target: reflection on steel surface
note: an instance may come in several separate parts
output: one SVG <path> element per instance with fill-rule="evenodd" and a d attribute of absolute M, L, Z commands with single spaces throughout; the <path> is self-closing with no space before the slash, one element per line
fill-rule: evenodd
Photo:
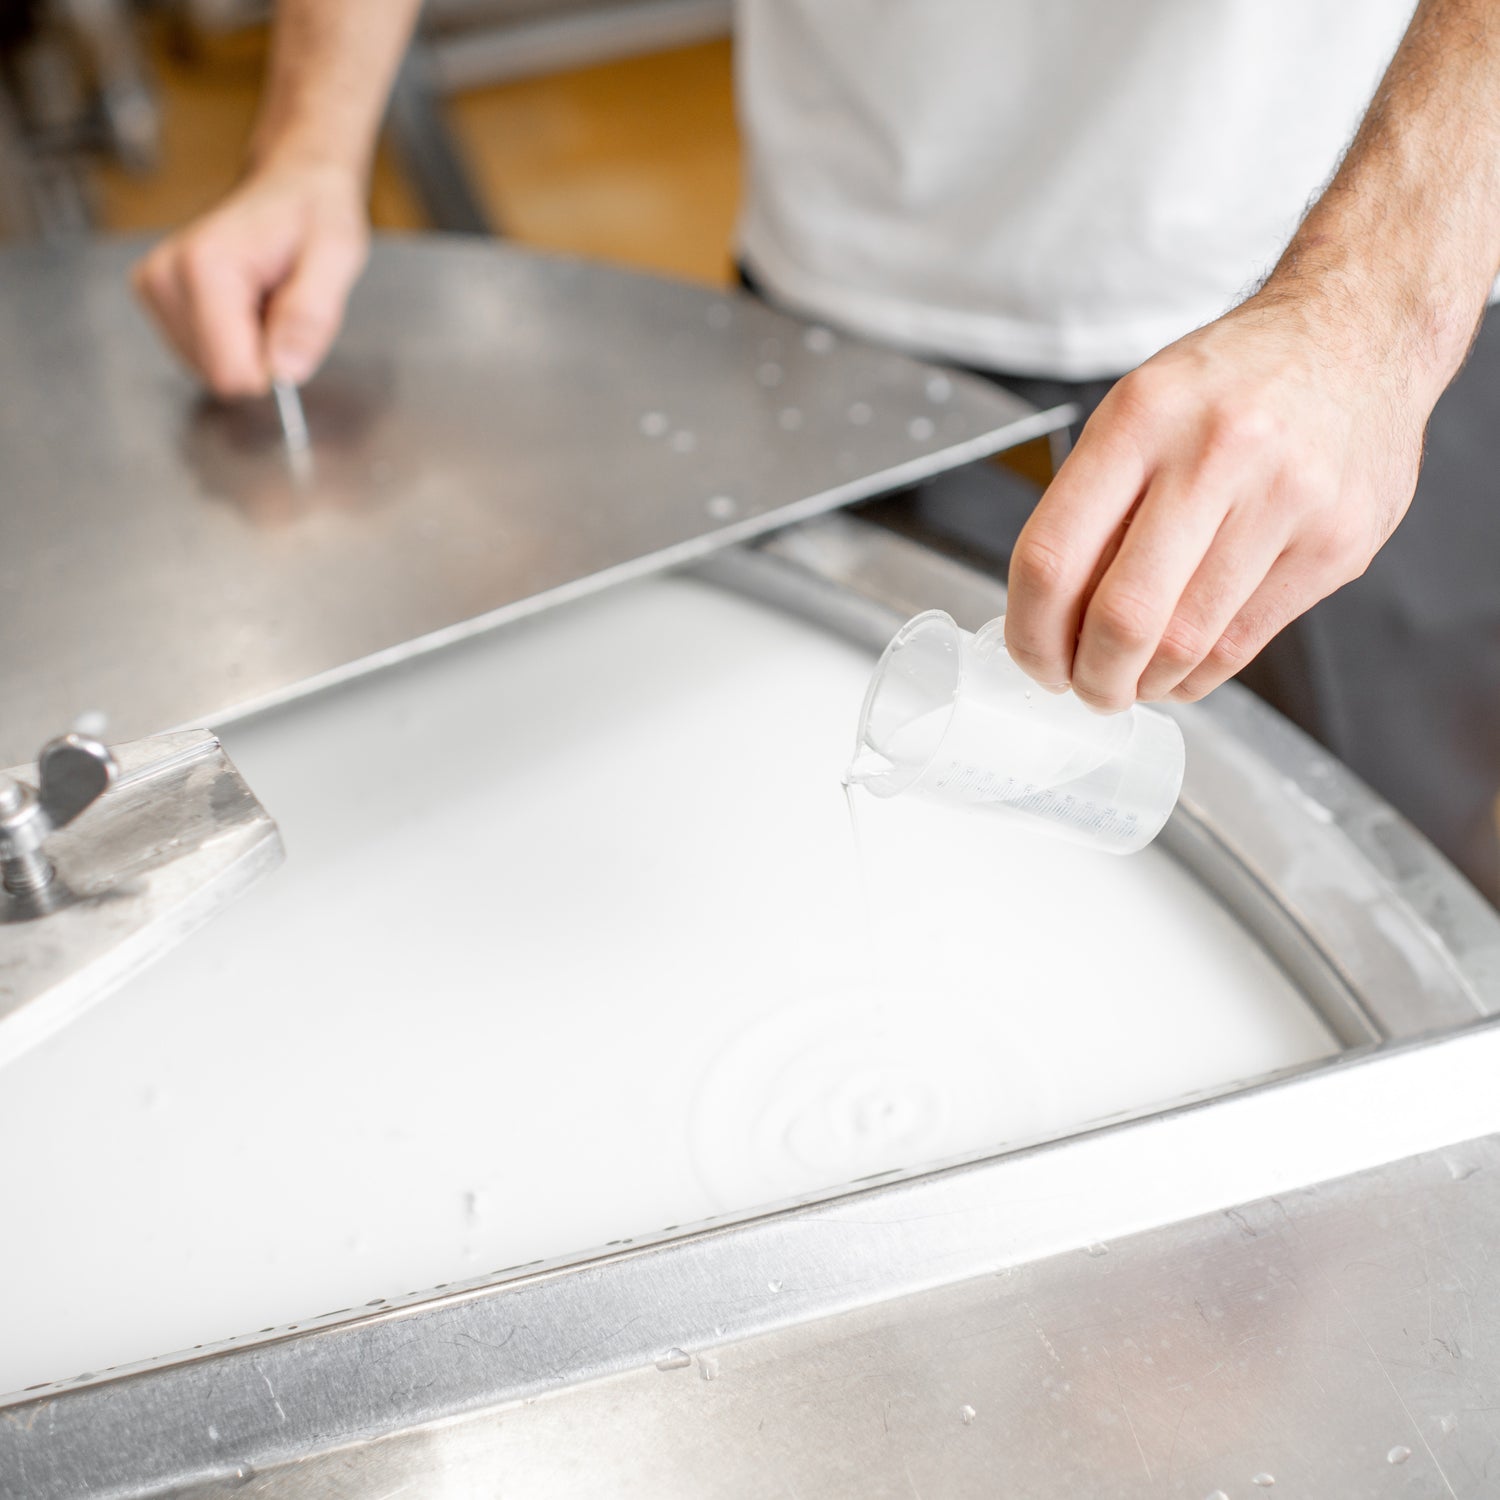
<path fill-rule="evenodd" d="M 290 469 L 273 401 L 220 409 L 174 367 L 131 302 L 124 275 L 138 245 L 1 254 L 0 450 L 5 456 L 8 501 L 0 518 L 0 570 L 9 648 L 0 659 L 0 760 L 19 759 L 86 703 L 127 737 L 230 717 L 631 575 L 690 560 L 729 543 L 985 454 L 1056 426 L 1066 412 L 1038 413 L 987 383 L 832 337 L 746 299 L 475 241 L 380 243 L 333 360 L 303 391 L 312 471 L 305 484 Z"/>
<path fill-rule="evenodd" d="M 0 787 L 16 787 L 18 806 L 39 783 L 38 812 L 52 808 L 43 854 L 45 878 L 32 889 L 0 891 L 0 1066 L 37 1042 L 190 933 L 281 860 L 278 831 L 210 733 L 193 731 L 119 745 L 98 760 L 103 747 L 75 735 L 47 746 L 40 775 L 29 765 L 0 776 Z M 99 768 L 88 781 L 87 765 Z"/>

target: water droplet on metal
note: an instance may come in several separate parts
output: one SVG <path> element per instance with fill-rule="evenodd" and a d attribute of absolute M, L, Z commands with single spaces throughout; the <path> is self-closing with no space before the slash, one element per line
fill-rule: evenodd
<path fill-rule="evenodd" d="M 102 738 L 108 730 L 108 717 L 103 711 L 95 709 L 79 713 L 72 722 L 72 729 L 76 733 L 94 738 Z"/>
<path fill-rule="evenodd" d="M 669 419 L 664 413 L 657 411 L 650 411 L 643 414 L 639 420 L 638 426 L 642 435 L 649 437 L 660 437 L 666 433 L 670 425 Z"/>
<path fill-rule="evenodd" d="M 1275 1476 L 1264 1472 L 1254 1475 L 1251 1483 L 1258 1487 L 1265 1488 L 1273 1487 L 1276 1483 Z"/>
<path fill-rule="evenodd" d="M 821 326 L 815 326 L 806 330 L 803 336 L 804 347 L 812 353 L 826 353 L 832 350 L 836 342 L 835 337 L 831 331 Z"/>
<path fill-rule="evenodd" d="M 1440 1430 L 1444 1434 L 1450 1434 L 1457 1429 L 1458 1423 L 1456 1416 L 1450 1413 L 1442 1416 L 1439 1421 Z"/>
<path fill-rule="evenodd" d="M 1109 1254 L 1109 1248 L 1108 1244 L 1100 1242 L 1087 1246 L 1087 1255 L 1092 1258 L 1098 1258 Z"/>
<path fill-rule="evenodd" d="M 925 384 L 925 390 L 928 400 L 937 405 L 947 401 L 952 393 L 952 382 L 946 375 L 939 373 L 928 377 Z"/>
<path fill-rule="evenodd" d="M 773 1293 L 779 1293 L 783 1287 L 783 1282 L 779 1280 L 772 1280 L 767 1282 L 768 1290 Z"/>
<path fill-rule="evenodd" d="M 965 1404 L 960 1409 L 960 1418 L 964 1425 L 970 1425 L 975 1421 L 977 1414 L 975 1410 L 971 1405 Z"/>
<path fill-rule="evenodd" d="M 688 1367 L 692 1362 L 691 1357 L 679 1348 L 674 1347 L 669 1349 L 660 1357 L 656 1361 L 656 1368 L 661 1371 L 672 1371 Z"/>
<path fill-rule="evenodd" d="M 1386 1455 L 1388 1463 L 1392 1465 L 1404 1464 L 1411 1456 L 1412 1449 L 1404 1445 L 1396 1445 L 1391 1448 Z"/>
<path fill-rule="evenodd" d="M 725 495 L 716 495 L 709 498 L 705 503 L 705 508 L 709 515 L 717 519 L 727 519 L 732 517 L 737 513 L 738 507 L 736 502 L 732 497 Z"/>
<path fill-rule="evenodd" d="M 701 1379 L 707 1382 L 716 1380 L 719 1368 L 717 1359 L 711 1356 L 701 1356 L 699 1360 L 699 1370 Z"/>
<path fill-rule="evenodd" d="M 778 424 L 784 431 L 794 431 L 801 428 L 804 420 L 802 412 L 797 407 L 786 407 L 778 415 Z"/>
<path fill-rule="evenodd" d="M 935 432 L 935 425 L 931 419 L 924 416 L 912 419 L 908 424 L 908 434 L 915 441 L 925 441 L 931 439 Z"/>

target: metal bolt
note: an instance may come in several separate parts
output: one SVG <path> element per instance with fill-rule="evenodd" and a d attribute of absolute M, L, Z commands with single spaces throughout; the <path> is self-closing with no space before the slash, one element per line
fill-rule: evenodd
<path fill-rule="evenodd" d="M 13 858 L 0 858 L 0 884 L 10 894 L 18 896 L 29 896 L 37 894 L 48 886 L 54 877 L 55 871 L 50 861 L 38 851 L 29 855 Z"/>
<path fill-rule="evenodd" d="M 21 811 L 25 804 L 25 796 L 20 784 L 10 777 L 0 774 L 0 817 L 9 817 Z"/>

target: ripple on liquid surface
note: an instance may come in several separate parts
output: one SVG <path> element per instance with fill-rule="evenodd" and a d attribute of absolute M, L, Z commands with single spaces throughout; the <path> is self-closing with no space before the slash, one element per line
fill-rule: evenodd
<path fill-rule="evenodd" d="M 726 1207 L 778 1196 L 841 1184 L 882 1170 L 921 1165 L 971 1149 L 976 1139 L 1000 1145 L 1046 1127 L 1055 1117 L 1054 1089 L 1049 1069 L 1021 1044 L 1003 1014 L 957 998 L 912 995 L 896 976 L 886 984 L 849 982 L 820 999 L 788 1005 L 742 1031 L 711 1064 L 696 1095 L 690 1133 L 696 1170 L 705 1188 Z"/>

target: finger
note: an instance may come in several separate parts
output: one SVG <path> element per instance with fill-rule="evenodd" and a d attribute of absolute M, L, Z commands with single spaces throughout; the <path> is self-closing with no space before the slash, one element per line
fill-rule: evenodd
<path fill-rule="evenodd" d="M 1136 689 L 1136 698 L 1152 702 L 1166 697 L 1200 666 L 1280 559 L 1289 538 L 1289 525 L 1267 525 L 1267 517 L 1259 508 L 1231 509 L 1214 539 L 1205 558 L 1187 586 Z"/>
<path fill-rule="evenodd" d="M 349 291 L 362 269 L 366 255 L 363 242 L 345 237 L 324 235 L 311 241 L 286 280 L 272 295 L 266 311 L 265 344 L 267 365 L 275 378 L 302 384 L 324 360 L 341 324 Z"/>
<path fill-rule="evenodd" d="M 1135 701 L 1138 682 L 1157 650 L 1181 598 L 1212 545 L 1227 512 L 1227 501 L 1218 499 L 1216 489 L 1199 489 L 1201 470 L 1190 478 L 1159 476 L 1153 480 L 1125 536 L 1118 555 L 1087 600 L 1073 665 L 1072 684 L 1075 694 L 1092 707 L 1108 713 L 1122 710 Z"/>
<path fill-rule="evenodd" d="M 180 256 L 181 274 L 195 360 L 210 387 L 222 398 L 265 394 L 270 384 L 262 352 L 261 309 L 265 290 L 256 274 L 218 253 L 211 244 L 199 241 L 185 245 Z"/>
<path fill-rule="evenodd" d="M 135 293 L 161 333 L 186 366 L 201 376 L 192 346 L 191 323 L 182 289 L 177 278 L 174 258 L 166 245 L 159 247 L 132 268 L 131 279 Z"/>
<path fill-rule="evenodd" d="M 1026 673 L 1044 686 L 1066 685 L 1071 678 L 1079 626 L 1089 584 L 1098 571 L 1101 558 L 1141 493 L 1146 478 L 1137 451 L 1106 428 L 1096 427 L 1106 408 L 1100 408 L 1023 528 L 1010 561 L 1005 640 L 1008 651 Z"/>
<path fill-rule="evenodd" d="M 1276 634 L 1324 595 L 1312 580 L 1311 571 L 1289 548 L 1273 566 L 1260 586 L 1255 590 L 1202 662 L 1169 694 L 1174 701 L 1196 701 L 1244 668 Z"/>

